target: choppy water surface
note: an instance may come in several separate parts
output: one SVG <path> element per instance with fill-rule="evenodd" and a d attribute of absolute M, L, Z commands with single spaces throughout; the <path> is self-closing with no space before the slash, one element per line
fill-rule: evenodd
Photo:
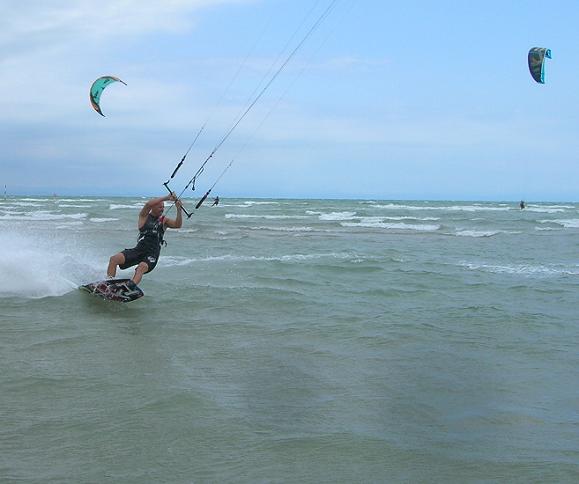
<path fill-rule="evenodd" d="M 145 200 L 116 198 L 29 198 L 0 200 L 0 441 L 0 479 L 9 482 L 355 482 L 504 480 L 510 482 L 576 482 L 579 478 L 578 302 L 579 274 L 579 205 L 570 203 L 536 203 L 521 211 L 516 203 L 270 200 L 223 200 L 218 207 L 203 207 L 177 231 L 169 231 L 159 266 L 140 283 L 147 296 L 127 305 L 104 302 L 77 290 L 77 285 L 104 277 L 108 256 L 135 243 L 137 215 Z"/>

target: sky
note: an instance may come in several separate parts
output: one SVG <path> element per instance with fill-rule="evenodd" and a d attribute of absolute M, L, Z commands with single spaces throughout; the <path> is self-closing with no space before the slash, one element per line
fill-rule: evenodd
<path fill-rule="evenodd" d="M 215 183 L 230 160 L 234 162 L 211 192 L 224 197 L 323 198 L 467 200 L 579 201 L 579 30 L 579 4 L 576 0 L 543 2 L 531 0 L 431 1 L 335 0 L 329 14 L 307 38 L 306 34 L 333 0 L 50 0 L 3 0 L 0 21 L 0 144 L 0 185 L 6 185 L 8 195 L 64 195 L 147 196 L 164 193 L 165 182 L 202 127 L 206 126 L 170 185 L 179 193 L 215 147 L 220 146 L 187 196 L 199 196 Z M 534 83 L 527 68 L 527 51 L 534 46 L 551 48 L 553 59 L 547 60 L 545 85 Z M 103 75 L 115 75 L 128 84 L 111 84 L 100 97 L 104 118 L 91 108 L 87 94 L 93 81 Z M 304 42 L 221 146 L 222 140 L 303 38 Z"/>

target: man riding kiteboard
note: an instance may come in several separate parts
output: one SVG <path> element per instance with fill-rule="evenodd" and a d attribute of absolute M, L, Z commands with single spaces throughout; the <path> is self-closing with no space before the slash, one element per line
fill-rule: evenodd
<path fill-rule="evenodd" d="M 110 257 L 107 272 L 108 278 L 114 278 L 118 267 L 125 269 L 136 265 L 135 273 L 132 280 L 135 284 L 139 284 L 144 274 L 152 271 L 157 264 L 161 249 L 164 242 L 163 237 L 166 228 L 179 229 L 182 225 L 182 204 L 174 192 L 169 195 L 149 200 L 140 211 L 138 221 L 139 236 L 137 245 L 133 248 L 124 250 Z M 163 215 L 164 209 L 164 201 L 174 201 L 177 209 L 176 219 L 171 219 Z"/>

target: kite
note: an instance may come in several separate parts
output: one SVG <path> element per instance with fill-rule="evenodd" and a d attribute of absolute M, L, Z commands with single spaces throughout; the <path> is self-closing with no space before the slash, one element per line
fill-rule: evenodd
<path fill-rule="evenodd" d="M 528 64 L 530 72 L 534 80 L 538 83 L 544 84 L 544 66 L 545 58 L 551 58 L 551 49 L 535 47 L 529 50 L 528 57 Z"/>
<path fill-rule="evenodd" d="M 106 87 L 110 84 L 118 81 L 125 85 L 127 85 L 125 82 L 118 78 L 113 76 L 103 76 L 94 81 L 90 89 L 90 101 L 92 106 L 100 115 L 105 116 L 102 112 L 99 104 L 101 95 Z"/>

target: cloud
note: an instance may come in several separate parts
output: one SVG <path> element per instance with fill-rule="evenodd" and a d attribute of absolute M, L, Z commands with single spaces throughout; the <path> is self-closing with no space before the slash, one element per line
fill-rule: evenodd
<path fill-rule="evenodd" d="M 3 4 L 3 14 L 0 18 L 0 62 L 3 66 L 2 89 L 0 96 L 0 122 L 19 123 L 57 123 L 76 122 L 75 117 L 87 112 L 88 87 L 96 77 L 106 74 L 118 75 L 131 85 L 129 90 L 110 88 L 103 99 L 105 103 L 112 102 L 122 110 L 131 111 L 131 103 L 139 106 L 142 121 L 155 114 L 155 103 L 177 119 L 185 117 L 184 99 L 195 98 L 194 90 L 181 79 L 168 80 L 158 62 L 139 63 L 138 57 L 147 47 L 135 48 L 136 36 L 162 31 L 176 32 L 193 28 L 196 19 L 193 14 L 207 8 L 227 4 L 249 3 L 253 0 L 169 0 L 162 2 L 148 0 L 54 1 L 49 2 L 29 0 L 24 9 L 18 1 L 6 0 Z M 174 66 L 173 72 L 182 72 L 182 67 Z"/>
<path fill-rule="evenodd" d="M 100 41 L 113 37 L 117 38 L 162 31 L 169 32 L 180 32 L 191 28 L 193 24 L 191 14 L 202 9 L 226 4 L 247 3 L 251 0 L 166 0 L 162 2 L 155 0 L 83 0 L 72 2 L 68 0 L 52 0 L 48 2 L 41 0 L 27 0 L 25 9 L 19 0 L 4 0 L 2 15 L 0 22 L 0 48 L 4 56 L 17 55 L 25 51 L 71 41 L 91 40 Z"/>

